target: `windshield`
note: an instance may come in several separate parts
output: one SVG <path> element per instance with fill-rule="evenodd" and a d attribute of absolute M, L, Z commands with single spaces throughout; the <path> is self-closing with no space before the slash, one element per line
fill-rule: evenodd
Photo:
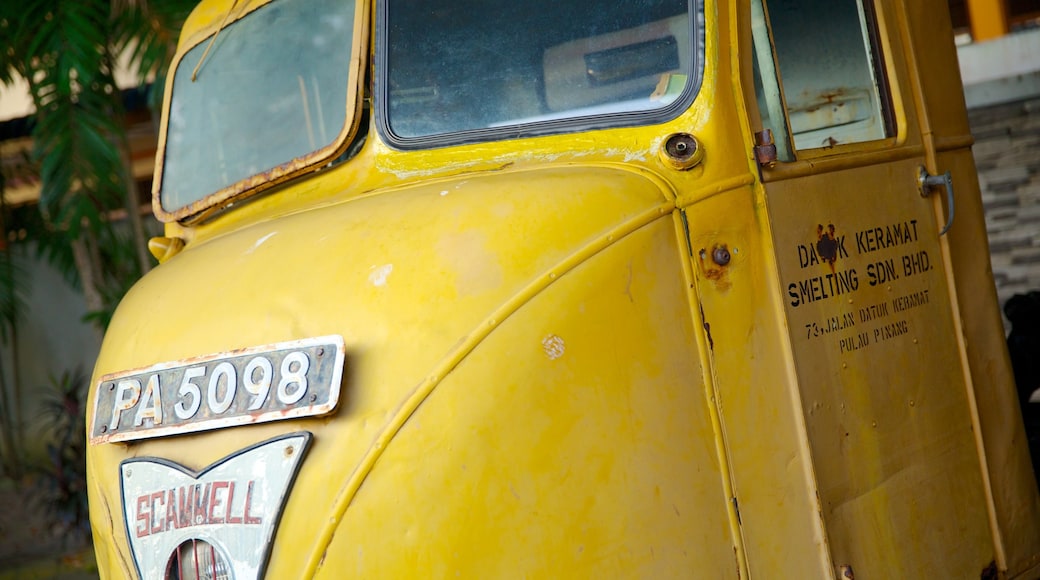
<path fill-rule="evenodd" d="M 693 7 L 701 3 L 684 0 L 613 0 L 601 3 L 576 0 L 387 0 L 381 12 L 378 58 L 380 127 L 388 141 L 401 148 L 484 140 L 601 127 L 664 121 L 678 114 L 692 98 L 699 78 L 700 32 Z"/>
<path fill-rule="evenodd" d="M 350 131 L 354 95 L 350 66 L 354 31 L 355 4 L 350 0 L 275 0 L 221 28 L 210 48 L 211 36 L 189 50 L 177 63 L 167 114 L 164 156 L 162 160 L 160 186 L 161 210 L 179 218 L 228 199 L 240 193 L 293 174 L 335 155 Z"/>

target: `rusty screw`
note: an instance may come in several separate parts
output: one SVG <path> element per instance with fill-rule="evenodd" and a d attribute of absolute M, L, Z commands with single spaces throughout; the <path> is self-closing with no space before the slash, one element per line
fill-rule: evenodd
<path fill-rule="evenodd" d="M 679 133 L 671 136 L 665 143 L 665 147 L 670 156 L 678 160 L 686 160 L 695 153 L 698 146 L 695 138 L 689 134 Z"/>
<path fill-rule="evenodd" d="M 731 255 L 728 249 L 724 246 L 718 246 L 713 249 L 712 256 L 714 262 L 720 266 L 726 266 L 731 260 Z"/>
<path fill-rule="evenodd" d="M 703 158 L 704 154 L 695 136 L 685 133 L 677 133 L 668 137 L 662 145 L 660 152 L 661 158 L 669 167 L 681 171 L 688 170 L 700 163 Z"/>

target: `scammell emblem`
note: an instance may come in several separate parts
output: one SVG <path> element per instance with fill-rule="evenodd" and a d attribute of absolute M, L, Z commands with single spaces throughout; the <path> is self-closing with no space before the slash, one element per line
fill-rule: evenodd
<path fill-rule="evenodd" d="M 300 432 L 273 438 L 224 458 L 198 472 L 160 458 L 135 458 L 121 462 L 120 469 L 124 521 L 139 577 L 145 580 L 171 577 L 169 573 L 189 569 L 204 569 L 211 578 L 229 577 L 238 580 L 260 578 L 266 565 L 277 523 L 311 437 L 310 433 Z"/>

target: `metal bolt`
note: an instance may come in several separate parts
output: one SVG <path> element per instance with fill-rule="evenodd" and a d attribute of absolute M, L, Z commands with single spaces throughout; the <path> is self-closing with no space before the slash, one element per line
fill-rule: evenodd
<path fill-rule="evenodd" d="M 107 432 L 108 428 L 106 425 L 102 425 L 100 430 L 101 430 L 102 434 L 103 433 Z"/>
<path fill-rule="evenodd" d="M 695 154 L 697 147 L 697 143 L 695 138 L 691 135 L 683 133 L 679 133 L 671 136 L 665 143 L 665 149 L 668 154 L 673 157 L 680 160 L 684 160 Z"/>
<path fill-rule="evenodd" d="M 712 258 L 715 263 L 720 266 L 725 266 L 731 261 L 731 255 L 728 249 L 724 246 L 718 246 L 713 249 Z"/>
<path fill-rule="evenodd" d="M 695 137 L 687 133 L 677 133 L 669 136 L 661 145 L 660 154 L 665 164 L 673 169 L 682 171 L 691 169 L 702 161 L 704 153 Z"/>
<path fill-rule="evenodd" d="M 317 400 L 317 396 L 316 394 L 312 394 L 310 397 L 310 402 L 313 403 Z"/>
<path fill-rule="evenodd" d="M 317 352 L 317 356 L 321 357 L 322 356 L 324 355 L 324 351 L 325 352 L 323 347 L 319 347 L 318 351 Z"/>

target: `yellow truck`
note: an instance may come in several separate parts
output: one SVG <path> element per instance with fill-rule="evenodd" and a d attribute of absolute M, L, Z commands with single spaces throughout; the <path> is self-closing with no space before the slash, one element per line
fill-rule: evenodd
<path fill-rule="evenodd" d="M 355 578 L 1037 578 L 1040 573 L 1040 506 L 1004 342 L 946 0 L 529 0 L 203 0 L 186 22 L 166 88 L 154 188 L 154 209 L 166 231 L 148 245 L 161 264 L 133 287 L 115 314 L 98 358 L 88 403 L 90 515 L 101 577 L 154 579 Z"/>

